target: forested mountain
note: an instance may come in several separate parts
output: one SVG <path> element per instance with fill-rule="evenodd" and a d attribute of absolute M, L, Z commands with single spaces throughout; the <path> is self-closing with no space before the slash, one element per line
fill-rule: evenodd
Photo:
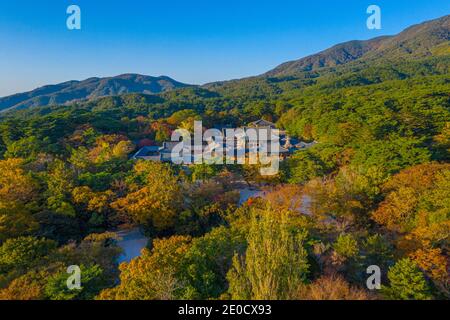
<path fill-rule="evenodd" d="M 276 68 L 258 77 L 232 81 L 211 83 L 203 87 L 207 89 L 218 90 L 222 88 L 237 87 L 243 91 L 248 89 L 248 83 L 255 83 L 260 92 L 266 86 L 272 87 L 273 82 L 282 82 L 286 80 L 303 79 L 294 86 L 310 84 L 310 79 L 316 78 L 320 75 L 333 75 L 362 69 L 382 64 L 386 67 L 387 61 L 391 64 L 390 68 L 394 69 L 396 65 L 404 65 L 408 61 L 439 56 L 446 56 L 450 51 L 450 15 L 411 27 L 395 36 L 386 36 L 364 41 L 352 41 L 337 45 L 320 53 L 294 61 L 284 63 Z M 16 94 L 8 97 L 0 98 L 0 111 L 51 105 L 60 105 L 83 100 L 91 100 L 99 97 L 119 95 L 129 93 L 155 94 L 189 86 L 167 77 L 155 77 L 133 74 L 125 74 L 120 76 L 105 78 L 92 78 L 82 81 L 69 81 L 61 84 L 45 86 L 29 92 Z M 250 95 L 255 90 L 251 90 L 244 95 Z M 433 64 L 433 59 L 425 65 Z M 397 72 L 402 73 L 403 69 Z"/>
<path fill-rule="evenodd" d="M 125 74 L 114 77 L 102 78 L 90 78 L 83 81 L 70 81 L 59 84 L 45 86 L 29 92 L 16 94 L 8 97 L 0 98 L 0 111 L 8 109 L 22 109 L 31 107 L 53 105 L 60 105 L 87 99 L 87 100 L 105 96 L 111 96 L 129 93 L 135 93 L 154 94 L 178 88 L 187 87 L 188 85 L 178 82 L 166 76 L 154 77 L 135 74 Z"/>
<path fill-rule="evenodd" d="M 398 36 L 342 45 L 329 50 L 331 57 L 312 58 L 275 74 L 177 89 L 155 94 L 135 93 L 104 97 L 93 89 L 93 99 L 60 105 L 49 105 L 0 113 L 0 299 L 256 299 L 260 300 L 283 299 L 450 299 L 448 266 L 450 230 L 450 84 L 449 16 L 405 30 Z M 282 163 L 277 176 L 266 177 L 259 174 L 259 165 L 193 165 L 187 170 L 178 165 L 129 159 L 140 147 L 159 145 L 169 139 L 176 128 L 192 129 L 194 120 L 201 119 L 205 128 L 223 125 L 239 126 L 261 118 L 271 121 L 299 140 L 319 142 L 311 148 L 297 151 Z M 118 267 L 117 227 L 126 225 L 139 226 L 151 240 L 139 257 Z M 68 265 L 79 265 L 83 273 L 83 290 L 69 291 L 66 285 Z M 367 290 L 367 266 L 374 265 L 381 269 L 382 290 Z M 239 202 L 242 181 L 265 192 L 263 198 Z"/>
<path fill-rule="evenodd" d="M 325 67 L 334 67 L 348 63 L 357 60 L 365 60 L 375 64 L 378 59 L 390 60 L 423 58 L 427 56 L 448 54 L 450 51 L 450 16 L 446 16 L 441 18 L 410 27 L 395 36 L 389 36 L 381 37 L 365 41 L 352 41 L 337 45 L 320 53 L 309 56 L 299 60 L 284 63 L 264 75 L 269 76 L 284 76 L 300 72 L 309 71 L 313 71 Z"/>

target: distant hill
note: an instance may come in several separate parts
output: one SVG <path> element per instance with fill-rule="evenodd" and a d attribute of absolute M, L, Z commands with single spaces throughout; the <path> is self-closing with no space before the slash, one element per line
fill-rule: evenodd
<path fill-rule="evenodd" d="M 402 59 L 416 59 L 436 55 L 450 54 L 450 14 L 441 18 L 419 24 L 412 26 L 395 36 L 385 36 L 363 41 L 352 41 L 337 45 L 319 53 L 297 60 L 284 63 L 263 75 L 272 77 L 281 76 L 285 76 L 301 72 L 314 71 L 326 67 L 334 67 L 352 62 L 358 60 L 362 60 L 371 61 L 381 59 L 395 60 Z"/>
<path fill-rule="evenodd" d="M 45 86 L 29 92 L 17 94 L 8 97 L 0 98 L 0 111 L 25 109 L 30 107 L 67 104 L 73 102 L 83 100 L 91 101 L 100 97 L 110 97 L 129 93 L 158 94 L 181 88 L 191 87 L 207 89 L 209 93 L 197 91 L 196 95 L 214 94 L 210 91 L 227 95 L 247 97 L 264 97 L 268 94 L 278 94 L 281 90 L 299 88 L 314 84 L 316 78 L 324 76 L 343 76 L 347 73 L 348 83 L 374 83 L 389 79 L 402 79 L 415 74 L 441 74 L 446 72 L 450 57 L 450 14 L 444 17 L 412 26 L 395 36 L 385 36 L 363 41 L 355 40 L 340 44 L 318 53 L 298 60 L 287 62 L 262 75 L 241 79 L 211 83 L 198 87 L 180 83 L 168 77 L 155 77 L 133 74 L 128 74 L 106 78 L 92 78 L 82 81 L 70 81 L 55 85 Z M 176 90 L 170 93 L 171 99 L 186 93 Z M 372 68 L 371 73 L 367 78 L 363 71 Z M 377 66 L 383 66 L 378 69 L 372 69 Z"/>
<path fill-rule="evenodd" d="M 100 78 L 92 78 L 82 81 L 70 81 L 54 85 L 45 86 L 29 92 L 16 94 L 8 97 L 0 98 L 0 111 L 25 109 L 31 107 L 53 105 L 60 105 L 82 100 L 88 100 L 95 99 L 100 97 L 113 96 L 129 93 L 157 94 L 179 88 L 188 87 L 191 85 L 178 82 L 166 76 L 154 77 L 135 74 L 125 74 L 114 77 Z"/>

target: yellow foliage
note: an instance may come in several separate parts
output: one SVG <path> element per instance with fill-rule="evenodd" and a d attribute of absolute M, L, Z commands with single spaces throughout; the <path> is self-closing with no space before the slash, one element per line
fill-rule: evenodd
<path fill-rule="evenodd" d="M 36 194 L 36 184 L 32 178 L 27 174 L 23 168 L 23 159 L 10 158 L 5 160 L 0 160 L 0 208 L 8 206 L 11 202 L 17 203 L 18 202 L 30 202 Z"/>
<path fill-rule="evenodd" d="M 390 230 L 400 232 L 404 234 L 406 240 L 420 241 L 424 246 L 447 242 L 450 231 L 450 164 L 444 164 L 430 163 L 420 165 L 404 170 L 395 176 L 383 186 L 383 190 L 386 194 L 386 198 L 372 215 L 372 218 L 378 223 L 385 226 Z"/>
<path fill-rule="evenodd" d="M 304 285 L 299 288 L 298 296 L 297 299 L 302 300 L 368 300 L 373 298 L 366 292 L 362 289 L 352 286 L 340 276 L 334 276 L 323 276 L 309 285 Z"/>
<path fill-rule="evenodd" d="M 411 254 L 410 253 L 410 258 L 415 261 L 420 268 L 424 271 L 434 280 L 442 282 L 448 281 L 447 258 L 442 254 L 442 250 L 438 248 L 434 249 L 430 248 L 426 248 L 424 249 L 420 249 Z"/>
<path fill-rule="evenodd" d="M 154 240 L 153 246 L 153 250 L 144 249 L 141 256 L 132 260 L 130 263 L 124 263 L 120 265 L 120 285 L 114 288 L 103 290 L 97 298 L 101 300 L 166 300 L 175 298 L 175 292 L 180 286 L 176 276 L 177 268 L 180 264 L 181 260 L 190 246 L 191 238 L 187 236 L 174 236 L 170 238 Z"/>
<path fill-rule="evenodd" d="M 122 213 L 131 216 L 135 222 L 146 224 L 150 223 L 159 230 L 163 230 L 172 226 L 177 212 L 181 205 L 182 199 L 181 188 L 175 176 L 170 168 L 164 164 L 151 162 L 142 162 L 137 163 L 134 168 L 136 175 L 143 176 L 145 181 L 142 187 L 136 184 L 129 188 L 137 190 L 129 193 L 126 197 L 119 199 L 111 205 L 112 207 Z"/>

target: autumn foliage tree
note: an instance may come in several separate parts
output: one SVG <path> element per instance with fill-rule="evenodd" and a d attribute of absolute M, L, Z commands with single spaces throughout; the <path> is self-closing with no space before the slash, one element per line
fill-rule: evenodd
<path fill-rule="evenodd" d="M 400 260 L 393 266 L 389 270 L 388 275 L 390 286 L 383 289 L 384 295 L 388 298 L 396 300 L 428 300 L 432 298 L 431 289 L 424 276 L 416 264 L 410 258 L 405 258 Z"/>
<path fill-rule="evenodd" d="M 0 241 L 12 237 L 28 233 L 37 228 L 37 225 L 31 214 L 35 205 L 37 198 L 38 185 L 34 178 L 25 170 L 24 162 L 22 159 L 11 158 L 0 161 Z"/>
<path fill-rule="evenodd" d="M 107 220 L 112 220 L 113 216 L 111 204 L 116 198 L 115 194 L 112 190 L 100 191 L 97 192 L 86 186 L 74 188 L 72 192 L 72 196 L 74 203 L 78 205 L 83 211 L 90 214 L 88 222 L 90 226 L 94 227 L 98 227 L 106 224 Z"/>
<path fill-rule="evenodd" d="M 323 276 L 308 285 L 300 286 L 297 299 L 302 300 L 369 300 L 373 298 L 365 290 L 349 284 L 342 276 L 334 275 Z"/>
<path fill-rule="evenodd" d="M 176 216 L 182 205 L 183 198 L 182 197 L 181 186 L 178 180 L 170 166 L 162 163 L 140 161 L 134 167 L 134 173 L 130 180 L 128 185 L 130 192 L 124 197 L 117 200 L 112 206 L 125 215 L 129 215 L 134 222 L 154 227 L 157 231 L 161 231 L 173 227 Z"/>
<path fill-rule="evenodd" d="M 438 248 L 423 248 L 416 251 L 410 254 L 410 259 L 415 262 L 422 271 L 427 275 L 446 297 L 450 298 L 450 287 L 448 257 L 443 253 L 442 249 Z"/>
<path fill-rule="evenodd" d="M 124 263 L 120 265 L 120 284 L 116 287 L 109 289 L 103 290 L 98 297 L 99 300 L 167 300 L 181 298 L 183 294 L 181 290 L 182 284 L 177 276 L 181 268 L 181 261 L 188 250 L 190 246 L 191 238 L 186 236 L 175 236 L 167 239 L 158 239 L 154 241 L 152 250 L 144 249 L 141 256 L 134 259 L 128 263 Z"/>
<path fill-rule="evenodd" d="M 448 238 L 450 231 L 450 164 L 445 164 L 430 163 L 408 168 L 396 175 L 383 186 L 383 191 L 385 195 L 385 199 L 373 213 L 372 216 L 375 221 L 391 230 L 405 236 L 405 240 L 414 240 L 420 242 L 420 246 L 431 247 L 441 246 L 445 244 Z"/>
<path fill-rule="evenodd" d="M 97 163 L 103 163 L 112 159 L 126 159 L 128 155 L 134 148 L 133 143 L 125 136 L 115 134 L 117 135 L 105 135 L 99 136 L 96 140 L 94 147 L 89 151 L 89 157 L 92 162 Z"/>
<path fill-rule="evenodd" d="M 46 280 L 50 274 L 45 271 L 31 271 L 14 279 L 5 287 L 0 290 L 0 300 L 42 300 L 46 298 L 45 292 Z"/>

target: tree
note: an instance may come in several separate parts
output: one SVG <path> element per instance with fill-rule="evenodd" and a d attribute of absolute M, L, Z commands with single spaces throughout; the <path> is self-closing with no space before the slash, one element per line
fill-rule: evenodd
<path fill-rule="evenodd" d="M 291 158 L 289 158 L 285 164 L 283 164 L 282 168 L 288 182 L 294 184 L 302 184 L 307 182 L 313 178 L 322 176 L 325 174 L 326 170 L 325 166 L 320 159 L 317 158 L 308 151 L 299 151 Z"/>
<path fill-rule="evenodd" d="M 87 267 L 91 267 L 94 265 L 98 265 L 102 271 L 103 278 L 108 284 L 110 286 L 114 285 L 118 275 L 117 264 L 117 260 L 122 252 L 121 248 L 117 246 L 117 242 L 118 238 L 116 233 L 108 232 L 103 233 L 93 233 L 87 236 L 79 242 L 71 242 L 58 248 L 57 252 L 51 257 L 52 260 L 61 262 L 66 267 L 72 265 L 83 265 Z"/>
<path fill-rule="evenodd" d="M 114 159 L 122 160 L 126 160 L 129 154 L 134 148 L 133 142 L 129 141 L 127 137 L 122 135 L 103 135 L 98 137 L 97 137 L 95 145 L 89 152 L 89 158 L 93 163 L 100 164 L 110 161 Z"/>
<path fill-rule="evenodd" d="M 305 199 L 303 187 L 298 185 L 279 185 L 275 187 L 268 190 L 264 195 L 264 199 L 267 200 L 272 207 L 290 211 L 297 213 L 301 212 L 304 213 L 307 211 L 303 204 Z"/>
<path fill-rule="evenodd" d="M 43 271 L 35 272 L 37 271 L 31 271 L 16 278 L 9 283 L 7 287 L 0 289 L 0 300 L 41 300 L 45 299 L 45 286 L 50 273 Z"/>
<path fill-rule="evenodd" d="M 450 164 L 444 164 L 430 163 L 409 168 L 402 171 L 383 185 L 383 192 L 385 195 L 385 199 L 373 213 L 372 218 L 378 223 L 385 226 L 390 230 L 404 234 L 407 239 L 420 241 L 423 246 L 437 246 L 445 243 L 450 227 L 450 220 L 449 216 L 450 204 Z"/>
<path fill-rule="evenodd" d="M 131 191 L 126 197 L 118 199 L 112 206 L 124 214 L 129 214 L 134 222 L 155 227 L 157 231 L 161 231 L 173 227 L 176 215 L 180 210 L 182 203 L 182 196 L 181 187 L 172 169 L 167 165 L 161 163 L 140 161 L 134 167 L 134 180 L 129 187 Z"/>
<path fill-rule="evenodd" d="M 375 141 L 371 143 L 363 144 L 360 149 L 356 153 L 352 163 L 356 165 L 361 165 L 369 167 L 374 166 L 381 166 L 386 173 L 392 174 L 396 173 L 405 168 L 430 161 L 430 152 L 421 146 L 422 141 L 420 139 L 400 137 L 393 137 L 387 141 L 381 140 Z"/>
<path fill-rule="evenodd" d="M 410 259 L 415 262 L 418 266 L 433 282 L 441 291 L 443 293 L 448 297 L 450 297 L 450 286 L 449 279 L 447 258 L 440 248 L 426 248 L 422 249 L 419 249 L 411 254 L 410 255 Z"/>
<path fill-rule="evenodd" d="M 0 241 L 4 240 L 10 237 L 15 237 L 29 233 L 37 228 L 37 224 L 31 214 L 36 205 L 38 185 L 28 172 L 25 171 L 23 159 L 18 159 L 11 158 L 4 160 L 0 160 Z"/>
<path fill-rule="evenodd" d="M 70 202 L 71 191 L 74 187 L 75 176 L 73 171 L 69 169 L 64 161 L 57 159 L 54 162 L 47 176 L 47 204 L 50 209 L 57 213 L 68 216 L 74 217 L 76 214 L 75 210 Z"/>
<path fill-rule="evenodd" d="M 309 182 L 305 187 L 306 194 L 311 198 L 311 212 L 320 222 L 325 221 L 335 221 L 338 231 L 344 231 L 346 226 L 352 225 L 367 226 L 369 219 L 370 210 L 374 205 L 379 196 L 380 190 L 379 185 L 384 181 L 383 174 L 377 167 L 372 167 L 366 170 L 356 167 L 351 166 L 341 167 L 337 175 L 320 179 L 316 179 Z"/>
<path fill-rule="evenodd" d="M 188 201 L 187 199 L 188 208 L 178 215 L 175 230 L 178 234 L 203 235 L 208 232 L 213 228 L 223 224 L 225 215 L 228 211 L 232 210 L 239 204 L 239 191 L 229 191 L 230 185 L 216 178 L 206 182 L 189 185 Z"/>
<path fill-rule="evenodd" d="M 29 173 L 26 172 L 24 168 L 24 163 L 23 159 L 15 158 L 11 158 L 0 161 L 0 207 L 3 207 L 10 203 L 17 202 L 24 203 L 32 201 L 36 195 L 36 189 L 37 185 Z"/>
<path fill-rule="evenodd" d="M 71 274 L 69 274 L 64 270 L 53 275 L 49 278 L 45 288 L 45 294 L 47 299 L 54 300 L 92 300 L 100 291 L 106 287 L 110 279 L 106 279 L 100 266 L 93 264 L 95 265 L 88 266 L 80 265 L 81 275 L 81 288 L 68 289 L 67 281 Z"/>
<path fill-rule="evenodd" d="M 28 136 L 30 137 L 25 137 L 11 143 L 7 145 L 7 149 L 5 153 L 5 157 L 10 158 L 21 158 L 28 159 L 36 157 L 39 152 L 42 152 L 43 145 L 41 141 L 35 136 Z"/>
<path fill-rule="evenodd" d="M 167 120 L 168 123 L 173 126 L 178 126 L 184 121 L 195 118 L 199 118 L 200 117 L 195 110 L 189 109 L 185 109 L 173 113 Z"/>
<path fill-rule="evenodd" d="M 359 251 L 357 242 L 351 234 L 340 234 L 337 239 L 334 245 L 334 249 L 337 254 L 345 259 L 355 258 Z"/>
<path fill-rule="evenodd" d="M 152 129 L 155 133 L 155 141 L 158 142 L 162 143 L 162 142 L 170 140 L 171 135 L 171 131 L 169 127 L 166 123 L 164 123 L 161 121 L 156 121 L 151 124 Z"/>
<path fill-rule="evenodd" d="M 427 300 L 432 299 L 431 290 L 423 274 L 415 263 L 408 258 L 405 258 L 400 260 L 388 270 L 388 275 L 390 286 L 384 289 L 384 293 L 389 299 L 402 300 Z"/>
<path fill-rule="evenodd" d="M 132 142 L 127 140 L 122 140 L 124 141 L 120 141 L 115 145 L 113 146 L 112 151 L 112 156 L 117 159 L 123 160 L 127 160 L 129 155 L 134 149 L 135 148 Z"/>
<path fill-rule="evenodd" d="M 37 194 L 37 184 L 30 174 L 25 172 L 24 167 L 24 163 L 22 159 L 8 159 L 0 161 L 0 213 L 5 216 L 9 212 L 13 213 L 17 211 L 28 212 L 33 207 Z"/>
<path fill-rule="evenodd" d="M 76 149 L 72 149 L 70 157 L 68 161 L 73 167 L 75 171 L 78 175 L 89 168 L 90 164 L 89 154 L 89 150 L 86 147 L 82 146 Z"/>
<path fill-rule="evenodd" d="M 191 238 L 184 236 L 174 236 L 167 239 L 154 239 L 152 250 L 144 249 L 141 256 L 134 259 L 130 262 L 121 264 L 120 284 L 114 288 L 103 290 L 98 297 L 98 299 L 105 300 L 158 300 L 162 299 L 166 300 L 180 298 L 184 296 L 183 286 L 179 278 L 182 260 L 190 246 Z"/>
<path fill-rule="evenodd" d="M 300 284 L 305 282 L 309 266 L 307 259 L 307 253 L 304 247 L 307 236 L 307 231 L 291 228 L 288 216 L 285 212 L 281 214 L 275 210 L 269 208 L 259 213 L 254 212 L 247 240 L 248 245 L 245 256 L 236 254 L 233 259 L 233 265 L 228 274 L 229 289 L 232 299 L 248 299 L 265 300 L 288 299 L 293 297 Z"/>
<path fill-rule="evenodd" d="M 394 249 L 391 242 L 388 241 L 387 237 L 380 234 L 374 234 L 366 237 L 362 244 L 362 258 L 365 266 L 373 265 L 377 265 L 383 270 L 387 270 L 389 266 L 393 264 L 394 260 Z"/>
<path fill-rule="evenodd" d="M 304 285 L 299 288 L 298 296 L 296 298 L 300 300 L 369 300 L 373 298 L 364 290 L 354 286 L 351 286 L 342 276 L 331 275 L 333 276 L 323 276 L 308 285 Z"/>
<path fill-rule="evenodd" d="M 333 272 L 345 272 L 348 279 L 357 281 L 356 280 L 361 278 L 361 274 L 360 270 L 364 268 L 361 264 L 359 253 L 360 250 L 357 241 L 353 235 L 349 233 L 341 233 L 337 238 L 333 246 L 333 250 L 330 257 L 331 264 L 326 266 Z"/>
<path fill-rule="evenodd" d="M 106 224 L 107 219 L 112 210 L 110 205 L 114 198 L 115 200 L 115 195 L 113 191 L 109 190 L 102 192 L 96 192 L 92 191 L 88 186 L 74 188 L 72 192 L 73 201 L 82 208 L 83 212 L 90 212 L 91 214 L 88 223 L 93 227 L 98 227 Z"/>
<path fill-rule="evenodd" d="M 214 229 L 209 233 L 202 237 L 193 239 L 191 245 L 183 259 L 182 264 L 181 280 L 186 284 L 186 291 L 190 296 L 184 297 L 190 299 L 202 299 L 217 298 L 226 291 L 227 287 L 226 275 L 231 265 L 233 256 L 235 252 L 242 252 L 245 246 L 245 242 L 242 236 L 234 230 L 224 227 L 219 227 Z"/>
<path fill-rule="evenodd" d="M 219 173 L 219 172 L 216 165 L 201 164 L 197 164 L 192 167 L 192 173 L 191 173 L 193 182 L 194 181 L 204 181 L 210 179 Z"/>
<path fill-rule="evenodd" d="M 55 241 L 28 236 L 29 237 L 22 237 L 6 240 L 0 247 L 0 272 L 8 272 L 12 270 L 17 271 L 15 272 L 25 271 L 38 263 L 43 263 L 42 259 L 46 256 L 53 250 L 55 250 L 57 245 Z"/>

